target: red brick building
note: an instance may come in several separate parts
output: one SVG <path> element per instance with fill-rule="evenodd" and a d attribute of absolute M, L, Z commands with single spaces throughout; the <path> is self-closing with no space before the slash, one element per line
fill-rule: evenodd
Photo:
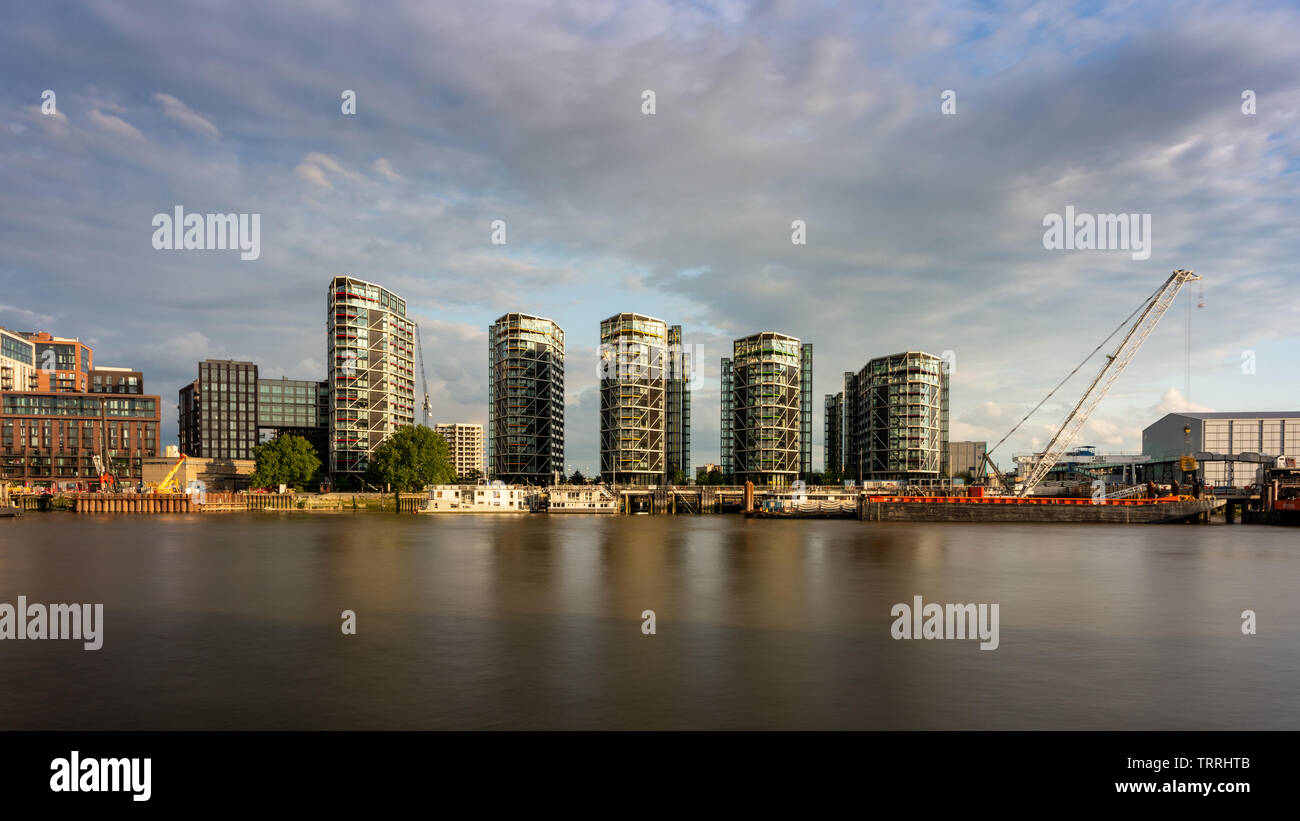
<path fill-rule="evenodd" d="M 132 396 L 46 390 L 31 392 L 0 392 L 0 481 L 32 487 L 77 490 L 98 490 L 100 481 L 93 457 L 98 454 L 106 464 L 110 461 L 121 486 L 136 485 L 142 478 L 142 459 L 159 455 L 160 400 L 158 396 Z"/>

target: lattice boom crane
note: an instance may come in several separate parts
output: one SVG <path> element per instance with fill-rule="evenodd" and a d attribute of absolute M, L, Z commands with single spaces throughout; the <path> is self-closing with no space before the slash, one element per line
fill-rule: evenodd
<path fill-rule="evenodd" d="M 423 409 L 424 425 L 431 427 L 431 406 L 426 373 L 423 356 L 422 343 L 418 323 L 415 328 L 422 388 L 424 392 L 423 397 Z"/>
<path fill-rule="evenodd" d="M 1202 279 L 1191 271 L 1180 269 L 1174 271 L 1166 282 L 1149 300 L 1114 352 L 1107 356 L 1106 361 L 1081 398 L 1069 413 L 1024 481 L 1017 495 L 1024 498 L 1039 484 L 1073 442 L 1078 433 L 1170 306 L 1185 283 Z"/>

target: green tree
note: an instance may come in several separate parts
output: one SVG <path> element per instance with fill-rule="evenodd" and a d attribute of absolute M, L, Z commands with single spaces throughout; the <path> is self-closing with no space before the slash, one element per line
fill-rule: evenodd
<path fill-rule="evenodd" d="M 569 480 L 571 484 L 585 484 L 586 480 L 580 470 L 575 469 L 575 470 Z"/>
<path fill-rule="evenodd" d="M 255 488 L 275 488 L 281 483 L 299 491 L 306 485 L 319 482 L 321 463 L 314 447 L 303 437 L 290 434 L 283 434 L 268 442 L 254 447 L 255 468 L 250 478 L 250 485 Z"/>
<path fill-rule="evenodd" d="M 425 425 L 401 427 L 374 450 L 369 461 L 368 479 L 372 484 L 389 485 L 395 494 L 405 491 L 418 491 L 431 484 L 444 484 L 454 482 L 456 472 L 450 460 L 446 440 Z"/>

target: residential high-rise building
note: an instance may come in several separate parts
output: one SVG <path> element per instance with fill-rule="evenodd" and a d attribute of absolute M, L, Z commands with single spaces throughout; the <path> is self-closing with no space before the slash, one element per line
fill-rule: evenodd
<path fill-rule="evenodd" d="M 415 383 L 415 324 L 406 316 L 406 301 L 378 285 L 348 276 L 335 276 L 328 287 L 327 356 L 329 403 L 329 471 L 332 477 L 358 477 L 368 471 L 370 455 L 377 446 L 400 427 L 414 425 Z"/>
<path fill-rule="evenodd" d="M 948 478 L 948 380 L 945 360 L 927 353 L 910 351 L 872 359 L 858 374 L 846 373 L 843 393 L 844 413 L 844 458 L 846 473 L 859 481 L 890 480 L 913 482 L 935 481 Z"/>
<path fill-rule="evenodd" d="M 844 471 L 842 442 L 843 412 L 843 393 L 824 395 L 824 470 L 826 474 L 842 476 Z"/>
<path fill-rule="evenodd" d="M 35 347 L 33 343 L 23 335 L 0 327 L 0 391 L 28 391 L 37 390 L 39 385 Z"/>
<path fill-rule="evenodd" d="M 178 430 L 181 452 L 188 456 L 224 459 L 251 459 L 258 440 L 258 367 L 254 362 L 210 359 L 199 362 L 197 379 L 179 390 L 179 421 Z"/>
<path fill-rule="evenodd" d="M 144 396 L 141 372 L 120 368 L 93 368 L 93 350 L 76 339 L 56 336 L 47 332 L 15 332 L 0 327 L 0 432 L 4 458 L 0 470 L 0 479 L 51 489 L 99 490 L 103 470 L 111 472 L 122 486 L 137 484 L 142 476 L 142 458 L 157 456 L 159 428 L 159 396 Z"/>
<path fill-rule="evenodd" d="M 600 322 L 600 440 L 601 478 L 608 483 L 647 485 L 665 483 L 667 460 L 668 327 L 664 321 L 636 313 L 621 313 Z"/>
<path fill-rule="evenodd" d="M 726 482 L 734 481 L 733 436 L 733 416 L 734 406 L 732 360 L 727 357 L 722 357 L 720 366 L 720 470 Z"/>
<path fill-rule="evenodd" d="M 564 331 L 552 320 L 516 312 L 505 314 L 488 327 L 489 366 L 488 383 L 488 402 L 489 414 L 487 436 L 489 478 L 513 484 L 548 484 L 564 473 Z"/>
<path fill-rule="evenodd" d="M 94 461 L 98 456 L 122 486 L 137 485 L 142 477 L 142 458 L 157 456 L 160 414 L 158 396 L 112 396 L 101 394 L 41 390 L 17 392 L 0 392 L 0 443 L 5 455 L 0 475 L 6 481 L 54 489 L 100 490 L 100 473 Z"/>
<path fill-rule="evenodd" d="M 93 367 L 93 349 L 76 339 L 55 336 L 47 332 L 35 332 L 21 334 L 33 343 L 37 376 L 37 390 L 56 392 L 89 392 L 89 373 Z"/>
<path fill-rule="evenodd" d="M 723 360 L 722 384 L 724 413 L 721 448 L 724 467 L 729 467 L 736 483 L 751 481 L 756 485 L 786 485 L 811 473 L 811 417 L 812 345 L 781 333 L 763 332 L 733 341 L 733 357 Z"/>
<path fill-rule="evenodd" d="M 435 432 L 442 436 L 447 442 L 450 459 L 455 469 L 457 478 L 464 480 L 483 475 L 484 443 L 483 425 L 463 423 L 440 423 L 435 426 Z"/>
<path fill-rule="evenodd" d="M 679 477 L 683 484 L 690 478 L 691 459 L 690 455 L 691 447 L 690 424 L 691 409 L 690 382 L 694 365 L 682 341 L 682 330 L 680 325 L 672 325 L 668 331 L 667 418 L 667 453 L 666 480 L 675 483 Z"/>

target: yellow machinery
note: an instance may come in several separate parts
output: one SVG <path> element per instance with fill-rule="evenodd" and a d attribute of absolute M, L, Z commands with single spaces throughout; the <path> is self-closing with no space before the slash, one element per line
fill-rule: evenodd
<path fill-rule="evenodd" d="M 180 487 L 175 478 L 178 471 L 185 462 L 187 457 L 183 453 L 179 458 L 177 462 L 160 483 L 150 486 L 150 492 L 157 493 L 180 493 Z"/>

